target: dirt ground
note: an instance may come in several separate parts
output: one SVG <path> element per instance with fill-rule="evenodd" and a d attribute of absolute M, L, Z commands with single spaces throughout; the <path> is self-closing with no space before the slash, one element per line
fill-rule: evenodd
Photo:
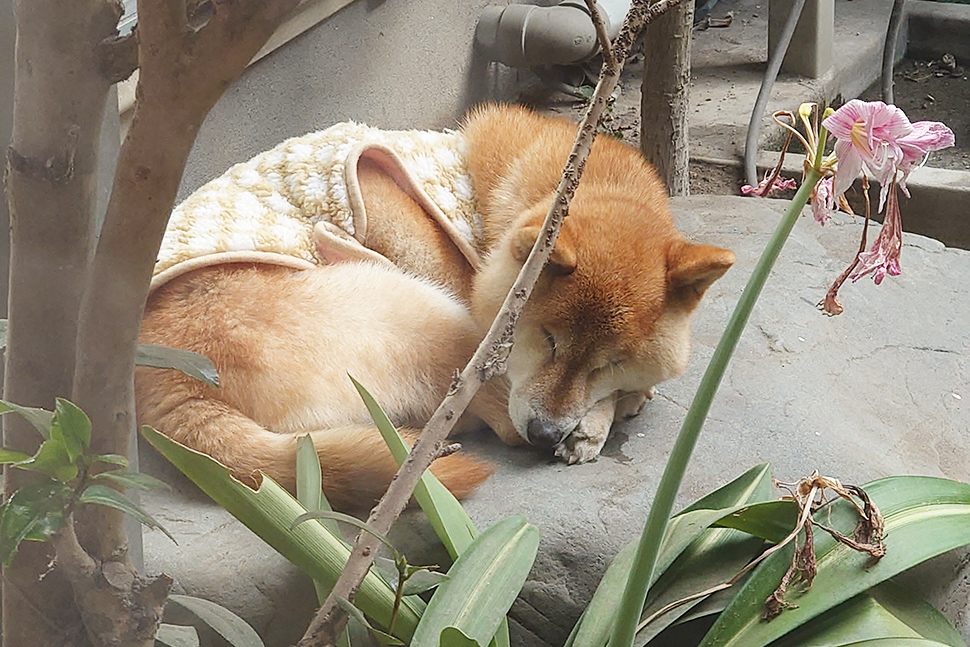
<path fill-rule="evenodd" d="M 970 77 L 970 61 L 942 60 L 932 61 L 906 60 L 897 65 L 894 76 L 894 101 L 912 121 L 924 120 L 941 121 L 954 131 L 956 143 L 954 147 L 933 153 L 928 163 L 933 167 L 960 170 L 970 170 Z M 866 90 L 861 98 L 871 100 L 880 99 L 879 83 Z"/>
<path fill-rule="evenodd" d="M 897 65 L 894 85 L 895 103 L 905 111 L 912 121 L 925 120 L 942 121 L 954 131 L 956 142 L 954 147 L 933 154 L 928 163 L 933 167 L 970 171 L 970 65 L 970 61 L 923 61 L 906 59 Z M 606 114 L 602 130 L 634 146 L 639 146 L 640 114 L 640 80 L 642 73 L 642 55 L 627 62 L 611 107 Z M 584 104 L 581 100 L 555 89 L 537 79 L 523 83 L 519 99 L 545 113 L 565 115 L 577 120 L 582 116 Z M 693 193 L 737 193 L 738 183 L 734 178 L 722 178 L 708 169 L 692 164 L 691 184 Z M 585 73 L 574 69 L 572 78 L 564 78 L 565 83 L 590 94 L 598 67 L 591 64 Z M 875 83 L 860 98 L 871 100 L 880 99 L 879 83 Z"/>

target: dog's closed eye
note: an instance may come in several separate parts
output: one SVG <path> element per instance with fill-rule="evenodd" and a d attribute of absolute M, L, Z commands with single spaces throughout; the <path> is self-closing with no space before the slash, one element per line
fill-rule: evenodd
<path fill-rule="evenodd" d="M 542 334 L 552 356 L 555 357 L 556 347 L 556 342 L 555 338 L 550 331 L 543 326 L 541 329 Z"/>

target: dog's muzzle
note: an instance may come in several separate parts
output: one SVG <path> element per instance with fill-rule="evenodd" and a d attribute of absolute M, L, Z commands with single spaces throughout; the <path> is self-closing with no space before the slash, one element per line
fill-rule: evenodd
<path fill-rule="evenodd" d="M 533 418 L 528 422 L 527 429 L 528 440 L 530 444 L 543 448 L 550 448 L 561 442 L 564 436 L 563 432 L 557 425 Z"/>

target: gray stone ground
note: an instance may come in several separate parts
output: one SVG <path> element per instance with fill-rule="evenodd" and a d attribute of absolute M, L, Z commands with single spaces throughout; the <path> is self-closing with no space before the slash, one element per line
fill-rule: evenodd
<path fill-rule="evenodd" d="M 843 316 L 826 318 L 814 306 L 852 257 L 862 225 L 844 216 L 821 228 L 806 214 L 796 226 L 747 328 L 711 412 L 679 500 L 684 505 L 759 462 L 770 460 L 775 477 L 790 481 L 815 470 L 854 484 L 893 474 L 928 474 L 970 481 L 970 361 L 970 300 L 965 282 L 970 275 L 970 252 L 947 248 L 934 240 L 906 234 L 901 275 L 875 287 L 868 279 L 842 288 Z M 693 393 L 725 322 L 764 244 L 788 202 L 718 196 L 700 196 L 672 201 L 677 223 L 692 239 L 731 248 L 739 256 L 736 266 L 709 291 L 695 320 L 693 357 L 686 375 L 664 385 L 638 418 L 617 427 L 598 462 L 569 468 L 527 449 L 510 449 L 491 437 L 465 438 L 466 447 L 496 463 L 497 473 L 466 504 L 480 528 L 510 514 L 523 513 L 543 532 L 540 556 L 522 596 L 513 609 L 513 632 L 516 645 L 560 645 L 617 549 L 639 533 L 660 474 Z M 181 590 L 223 603 L 251 620 L 270 645 L 287 645 L 302 633 L 315 602 L 309 582 L 244 528 L 150 456 L 145 456 L 145 468 L 178 483 L 179 494 L 147 497 L 144 504 L 180 539 L 178 548 L 157 532 L 145 533 L 146 568 L 173 574 Z M 970 638 L 967 568 L 961 554 L 940 558 L 911 577 Z M 429 531 L 415 514 L 401 540 L 417 560 L 434 558 L 413 546 L 428 544 Z"/>

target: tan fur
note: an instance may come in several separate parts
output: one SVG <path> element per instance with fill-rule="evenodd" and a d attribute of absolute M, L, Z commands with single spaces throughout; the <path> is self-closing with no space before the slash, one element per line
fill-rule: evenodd
<path fill-rule="evenodd" d="M 212 358 L 220 374 L 221 388 L 215 390 L 178 372 L 139 368 L 135 379 L 139 420 L 233 468 L 237 477 L 246 478 L 260 468 L 292 491 L 294 482 L 296 436 L 311 431 L 323 465 L 325 491 L 335 505 L 346 508 L 375 502 L 397 469 L 347 375 L 351 374 L 370 390 L 398 426 L 421 428 L 449 387 L 455 368 L 461 366 L 477 345 L 477 330 L 464 307 L 441 290 L 398 271 L 364 263 L 348 263 L 301 271 L 269 266 L 222 266 L 201 270 L 178 279 L 153 294 L 142 326 L 141 341 L 194 350 Z M 434 470 L 456 494 L 465 495 L 490 473 L 488 466 L 458 453 L 435 462 Z"/>
<path fill-rule="evenodd" d="M 174 372 L 140 369 L 136 379 L 139 419 L 227 464 L 244 479 L 260 468 L 292 489 L 296 436 L 311 431 L 324 467 L 325 491 L 338 507 L 354 507 L 372 502 L 385 488 L 395 468 L 346 374 L 368 387 L 397 425 L 420 429 L 449 386 L 455 370 L 465 364 L 504 299 L 546 215 L 575 134 L 575 124 L 543 118 L 521 108 L 491 106 L 474 111 L 462 128 L 469 140 L 468 157 L 486 233 L 488 256 L 478 274 L 414 201 L 374 166 L 361 165 L 360 183 L 368 214 L 365 245 L 395 264 L 343 263 L 302 271 L 266 266 L 222 266 L 200 270 L 175 280 L 151 296 L 143 326 L 142 341 L 192 349 L 213 358 L 224 386 L 216 391 Z M 555 446 L 555 453 L 571 464 L 596 458 L 614 420 L 636 414 L 657 383 L 682 373 L 689 354 L 689 318 L 707 287 L 730 267 L 735 257 L 729 251 L 686 242 L 672 224 L 662 183 L 635 150 L 602 136 L 596 141 L 551 260 L 517 326 L 506 378 L 495 379 L 480 393 L 461 425 L 467 428 L 484 421 L 506 442 Z M 465 494 L 488 475 L 488 466 L 460 454 L 436 461 L 432 468 L 457 495 Z M 353 247 L 325 234 L 316 238 L 322 258 L 354 260 Z"/>
<path fill-rule="evenodd" d="M 656 384 L 684 372 L 690 349 L 689 333 L 690 317 L 707 288 L 733 264 L 734 255 L 726 250 L 687 242 L 672 224 L 664 185 L 638 152 L 613 139 L 598 136 L 547 268 L 517 327 L 507 375 L 510 391 L 509 412 L 515 432 L 528 441 L 530 424 L 552 438 L 532 440 L 555 444 L 555 452 L 569 463 L 590 460 L 598 455 L 612 422 L 637 410 Z M 472 294 L 465 295 L 482 332 L 495 316 L 540 230 L 575 138 L 576 124 L 542 117 L 520 107 L 488 105 L 470 114 L 462 129 L 469 141 L 468 160 L 483 218 L 489 255 L 480 273 L 472 278 Z M 392 261 L 420 275 L 428 269 L 389 255 Z M 375 226 L 397 228 L 398 218 L 390 217 Z M 452 273 L 470 273 L 460 262 L 452 266 Z"/>

